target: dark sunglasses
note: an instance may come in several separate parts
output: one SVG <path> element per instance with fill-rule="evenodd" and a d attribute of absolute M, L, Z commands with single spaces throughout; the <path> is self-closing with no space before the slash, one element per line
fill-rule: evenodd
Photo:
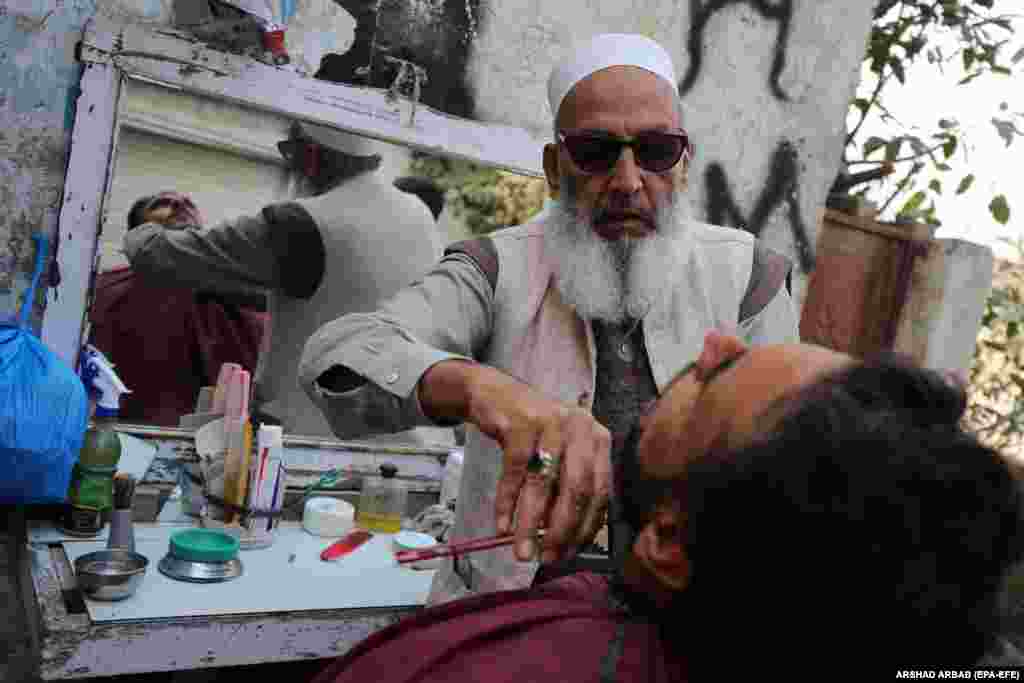
<path fill-rule="evenodd" d="M 597 131 L 559 130 L 559 139 L 565 146 L 574 164 L 585 174 L 604 174 L 612 170 L 618 162 L 624 146 L 632 148 L 636 162 L 641 169 L 653 173 L 663 173 L 674 167 L 685 156 L 691 159 L 693 150 L 686 131 L 646 131 L 635 136 L 621 137 Z"/>

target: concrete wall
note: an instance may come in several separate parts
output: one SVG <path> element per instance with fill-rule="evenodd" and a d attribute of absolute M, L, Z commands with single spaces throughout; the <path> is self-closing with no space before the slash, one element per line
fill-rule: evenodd
<path fill-rule="evenodd" d="M 432 22 L 428 6 L 464 7 L 469 15 L 464 73 L 477 119 L 518 124 L 542 132 L 551 125 L 545 98 L 546 74 L 574 39 L 601 31 L 637 31 L 663 42 L 675 56 L 686 113 L 685 123 L 698 147 L 690 194 L 702 219 L 746 228 L 791 256 L 807 272 L 816 236 L 814 221 L 839 164 L 847 104 L 854 91 L 874 3 L 869 0 L 642 0 L 630 4 L 614 0 L 393 0 L 386 5 L 407 4 L 410 14 Z M 32 259 L 31 231 L 41 229 L 55 235 L 78 76 L 73 50 L 86 20 L 98 12 L 154 25 L 170 25 L 176 0 L 56 0 L 0 0 L 0 233 L 0 315 L 12 313 L 25 286 Z M 342 8 L 345 0 L 299 0 L 281 4 L 289 9 L 288 49 L 302 71 L 314 71 L 324 53 L 346 51 L 355 39 L 356 19 Z M 37 328 L 42 306 L 35 307 Z"/>
<path fill-rule="evenodd" d="M 573 40 L 601 32 L 641 32 L 664 44 L 674 58 L 685 110 L 684 123 L 696 144 L 696 163 L 691 176 L 691 197 L 698 215 L 709 222 L 746 228 L 791 257 L 805 274 L 810 267 L 817 231 L 815 221 L 836 173 L 841 155 L 847 106 L 855 90 L 875 2 L 868 0 L 616 0 L 481 0 L 479 31 L 469 65 L 478 118 L 521 124 L 545 133 L 551 128 L 545 88 L 547 73 Z M 801 293 L 805 278 L 798 278 Z"/>

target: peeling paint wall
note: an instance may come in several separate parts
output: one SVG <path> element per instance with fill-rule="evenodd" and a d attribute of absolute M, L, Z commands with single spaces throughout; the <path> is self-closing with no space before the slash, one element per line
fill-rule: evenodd
<path fill-rule="evenodd" d="M 51 237 L 55 236 L 62 193 L 74 87 L 78 82 L 79 71 L 74 58 L 74 47 L 85 21 L 95 13 L 95 2 L 91 0 L 50 1 L 42 0 L 0 0 L 0 319 L 14 314 L 28 284 L 34 256 L 31 233 L 41 230 Z M 39 329 L 42 307 L 37 303 L 33 318 L 34 329 Z M 41 302 L 49 279 L 45 273 L 36 302 Z"/>
<path fill-rule="evenodd" d="M 0 0 L 0 319 L 14 317 L 27 288 L 35 253 L 30 235 L 40 229 L 52 239 L 56 236 L 80 70 L 75 58 L 75 48 L 86 22 L 98 12 L 110 17 L 153 26 L 172 26 L 177 0 Z M 298 69 L 312 73 L 324 51 L 347 49 L 352 41 L 354 21 L 330 0 L 280 0 L 282 11 L 290 19 L 286 42 Z M 53 297 L 56 290 L 49 288 L 56 273 L 44 272 L 32 317 L 33 329 L 40 330 L 45 296 Z"/>

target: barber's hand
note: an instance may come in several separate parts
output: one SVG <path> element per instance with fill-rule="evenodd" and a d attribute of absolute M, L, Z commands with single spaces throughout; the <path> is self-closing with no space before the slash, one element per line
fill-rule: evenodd
<path fill-rule="evenodd" d="M 496 502 L 497 529 L 499 534 L 511 533 L 514 514 L 517 540 L 514 551 L 518 560 L 535 560 L 533 534 L 547 520 L 541 561 L 552 562 L 570 556 L 594 536 L 603 522 L 611 485 L 611 434 L 583 408 L 549 399 L 526 384 L 488 366 L 476 366 L 468 392 L 467 419 L 500 444 L 504 452 L 502 477 L 498 484 Z M 547 477 L 526 471 L 528 462 L 538 448 L 560 459 L 560 475 L 556 485 Z"/>

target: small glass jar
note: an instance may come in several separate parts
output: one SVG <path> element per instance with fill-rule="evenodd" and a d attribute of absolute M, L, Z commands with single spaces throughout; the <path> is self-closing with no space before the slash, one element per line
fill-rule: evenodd
<path fill-rule="evenodd" d="M 365 530 L 381 533 L 398 533 L 401 529 L 402 519 L 406 511 L 408 492 L 403 482 L 396 478 L 398 469 L 394 464 L 387 463 L 380 466 L 380 476 L 369 476 L 364 479 L 356 517 L 356 525 Z"/>

